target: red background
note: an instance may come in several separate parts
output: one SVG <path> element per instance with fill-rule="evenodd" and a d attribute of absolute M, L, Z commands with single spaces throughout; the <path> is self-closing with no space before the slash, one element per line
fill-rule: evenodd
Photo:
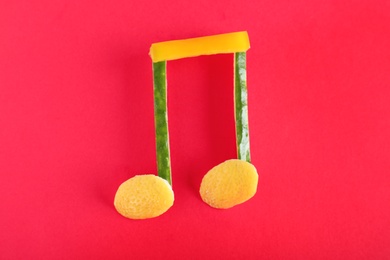
<path fill-rule="evenodd" d="M 0 7 L 0 259 L 390 259 L 390 253 L 390 112 L 390 5 L 388 1 L 268 1 L 121 1 L 20 1 L 2 0 Z M 121 183 L 136 174 L 156 173 L 151 61 L 147 53 L 152 42 L 229 32 L 247 29 L 251 42 L 248 58 L 249 113 L 252 159 L 260 174 L 258 191 L 255 197 L 246 203 L 229 210 L 212 209 L 201 201 L 198 191 L 202 176 L 217 163 L 235 157 L 231 55 L 218 55 L 168 62 L 170 136 L 175 204 L 167 213 L 158 218 L 142 221 L 129 220 L 120 216 L 113 207 L 114 194 Z"/>

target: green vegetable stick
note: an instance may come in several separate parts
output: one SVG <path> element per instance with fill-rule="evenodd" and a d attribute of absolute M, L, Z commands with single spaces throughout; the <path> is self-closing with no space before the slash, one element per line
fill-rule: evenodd
<path fill-rule="evenodd" d="M 250 149 L 249 138 L 248 115 L 248 100 L 246 76 L 246 52 L 235 52 L 234 55 L 234 93 L 235 115 L 236 136 L 237 148 L 238 159 L 250 162 Z"/>
<path fill-rule="evenodd" d="M 172 186 L 171 173 L 170 159 L 169 136 L 168 128 L 167 107 L 167 91 L 166 68 L 166 61 L 161 61 L 159 62 L 154 62 L 153 65 L 154 96 L 154 107 L 155 121 L 156 143 L 157 164 L 158 176 L 168 181 Z"/>

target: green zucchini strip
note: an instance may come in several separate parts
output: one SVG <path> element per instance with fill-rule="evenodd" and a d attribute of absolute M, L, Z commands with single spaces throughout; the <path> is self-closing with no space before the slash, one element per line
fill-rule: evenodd
<path fill-rule="evenodd" d="M 237 149 L 238 159 L 250 162 L 250 149 L 249 138 L 248 115 L 248 104 L 246 74 L 246 52 L 235 52 L 234 55 L 234 93 L 235 115 L 236 139 L 237 145 Z"/>
<path fill-rule="evenodd" d="M 167 109 L 167 89 L 166 66 L 166 61 L 161 61 L 159 62 L 154 62 L 153 65 L 154 94 L 154 107 L 155 121 L 156 143 L 157 165 L 158 176 L 168 181 L 172 186 L 171 175 L 170 157 L 169 138 L 168 126 Z"/>

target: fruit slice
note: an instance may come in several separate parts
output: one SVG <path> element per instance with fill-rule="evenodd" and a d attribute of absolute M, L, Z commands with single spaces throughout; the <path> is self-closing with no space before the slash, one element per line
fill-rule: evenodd
<path fill-rule="evenodd" d="M 156 217 L 164 213 L 173 205 L 174 199 L 174 195 L 170 185 L 167 181 L 153 174 L 148 174 L 146 175 L 137 175 L 129 179 L 121 184 L 116 193 L 114 201 L 114 206 L 119 213 L 125 217 L 133 219 L 143 219 Z"/>
<path fill-rule="evenodd" d="M 153 62 L 172 60 L 203 55 L 208 55 L 225 53 L 246 52 L 250 47 L 249 38 L 246 30 L 241 32 L 237 32 L 208 36 L 187 39 L 162 42 L 152 44 L 149 53 Z"/>
<path fill-rule="evenodd" d="M 203 201 L 214 208 L 226 209 L 242 203 L 248 200 L 254 196 L 257 190 L 258 176 L 256 169 L 252 164 L 242 160 L 232 159 L 233 160 L 228 160 L 214 167 L 203 177 L 200 189 L 200 194 Z"/>

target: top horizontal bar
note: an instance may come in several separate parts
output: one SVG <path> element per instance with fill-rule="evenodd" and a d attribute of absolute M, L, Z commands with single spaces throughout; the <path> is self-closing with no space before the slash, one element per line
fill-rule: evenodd
<path fill-rule="evenodd" d="M 250 44 L 248 34 L 245 30 L 240 32 L 236 32 L 214 35 L 180 40 L 176 40 L 154 43 L 151 46 L 149 54 L 154 62 L 173 60 L 190 57 L 194 57 L 202 55 L 208 55 L 226 53 L 245 52 L 250 48 Z"/>

